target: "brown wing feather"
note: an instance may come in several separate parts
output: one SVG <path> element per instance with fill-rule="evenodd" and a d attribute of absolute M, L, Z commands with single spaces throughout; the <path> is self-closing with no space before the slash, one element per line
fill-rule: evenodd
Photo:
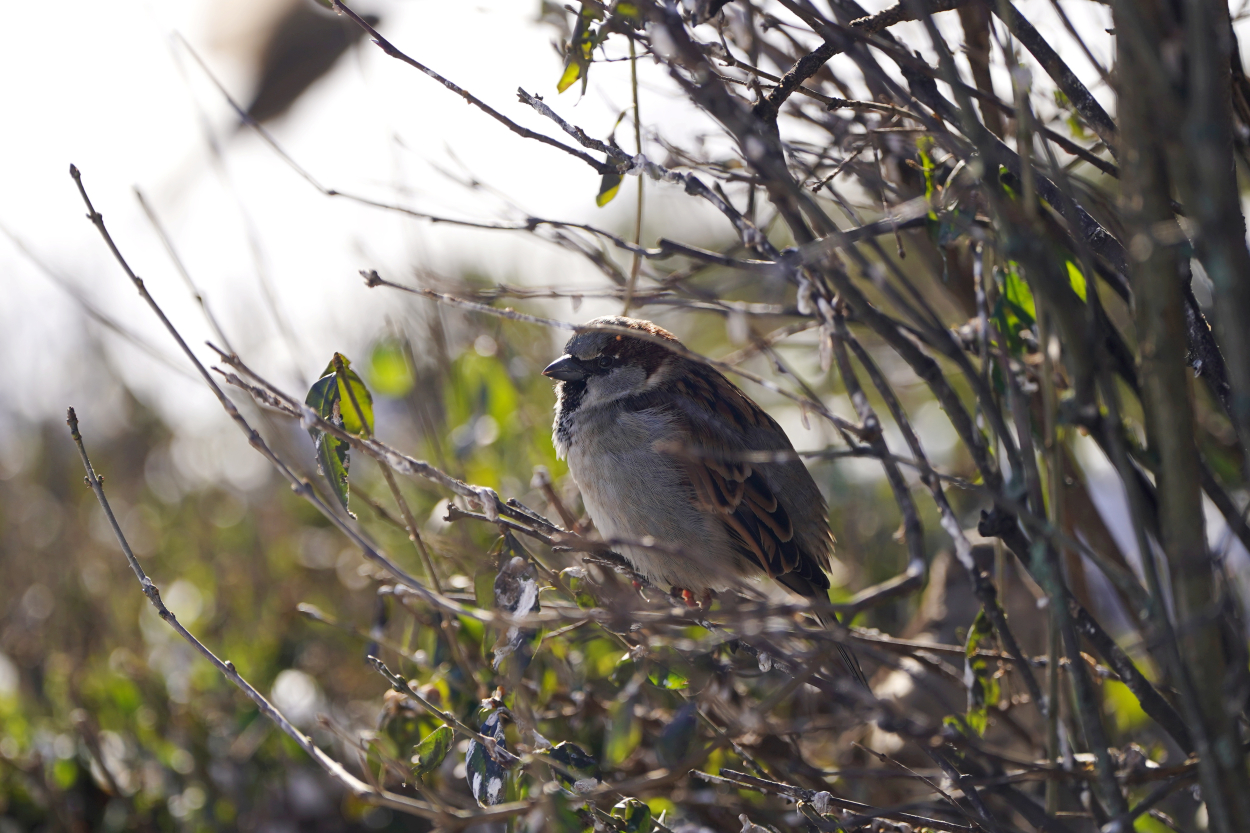
<path fill-rule="evenodd" d="M 798 569 L 805 558 L 796 540 L 790 518 L 760 473 L 745 465 L 732 467 L 728 475 L 708 466 L 706 459 L 691 456 L 685 460 L 686 473 L 695 493 L 695 500 L 702 510 L 719 515 L 737 543 L 754 557 L 763 571 L 773 578 Z M 821 574 L 817 567 L 813 574 Z M 704 445 L 703 450 L 713 450 Z"/>
<path fill-rule="evenodd" d="M 704 454 L 686 456 L 684 461 L 685 471 L 700 510 L 719 515 L 735 541 L 771 579 L 797 570 L 816 584 L 825 577 L 820 567 L 824 554 L 806 554 L 799 546 L 791 519 L 761 472 L 748 463 L 731 460 L 736 450 L 728 447 L 723 438 L 714 436 L 703 425 L 687 422 L 691 446 Z M 776 425 L 758 406 L 717 372 L 703 369 L 684 378 L 681 394 L 706 402 L 729 425 L 745 434 L 748 429 Z M 735 400 L 742 408 L 728 408 L 727 403 Z M 710 456 L 719 453 L 725 453 L 726 458 Z M 778 427 L 778 436 L 785 438 Z"/>
<path fill-rule="evenodd" d="M 780 426 L 747 396 L 716 370 L 694 363 L 682 364 L 662 386 L 633 399 L 629 406 L 640 410 L 670 405 L 673 394 L 702 404 L 704 412 L 716 415 L 722 424 L 718 426 L 693 418 L 685 409 L 668 408 L 670 415 L 683 424 L 690 455 L 677 448 L 669 450 L 682 459 L 685 475 L 699 509 L 719 517 L 744 556 L 757 563 L 760 569 L 773 579 L 790 574 L 801 578 L 820 595 L 830 586 L 824 571 L 833 537 L 825 528 L 829 546 L 810 551 L 800 544 L 792 520 L 759 466 L 731 459 L 744 449 L 793 451 Z M 777 440 L 761 446 L 750 443 L 748 437 L 761 435 L 761 430 Z M 813 483 L 812 490 L 820 500 Z"/>

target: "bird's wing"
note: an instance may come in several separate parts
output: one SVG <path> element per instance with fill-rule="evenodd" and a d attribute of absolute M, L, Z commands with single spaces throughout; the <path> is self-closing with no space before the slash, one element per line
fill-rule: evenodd
<path fill-rule="evenodd" d="M 702 367 L 703 372 L 689 374 L 682 380 L 680 394 L 706 407 L 699 409 L 680 409 L 674 414 L 681 424 L 685 447 L 670 450 L 680 458 L 698 509 L 719 517 L 740 549 L 754 559 L 772 579 L 794 572 L 817 587 L 829 587 L 822 568 L 828 553 L 807 553 L 796 536 L 793 521 L 762 471 L 762 465 L 741 460 L 742 452 L 750 450 L 793 451 L 782 429 L 750 399 L 716 371 Z M 759 429 L 771 429 L 777 439 L 770 449 L 746 442 L 747 435 L 759 435 Z M 698 419 L 694 414 L 699 412 L 716 415 L 710 419 Z"/>

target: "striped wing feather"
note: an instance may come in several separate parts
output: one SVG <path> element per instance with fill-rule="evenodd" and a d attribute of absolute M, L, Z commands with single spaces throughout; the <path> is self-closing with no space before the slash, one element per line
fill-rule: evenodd
<path fill-rule="evenodd" d="M 685 473 L 693 489 L 696 503 L 701 510 L 719 516 L 740 549 L 751 557 L 770 578 L 782 580 L 788 587 L 792 582 L 780 578 L 787 575 L 814 590 L 827 589 L 829 581 L 821 568 L 825 553 L 809 554 L 800 547 L 791 518 L 760 469 L 748 463 L 732 460 L 736 453 L 748 447 L 746 442 L 732 444 L 719 434 L 726 430 L 743 438 L 759 428 L 771 429 L 785 450 L 791 449 L 783 431 L 765 412 L 720 374 L 708 368 L 700 367 L 683 377 L 679 387 L 682 395 L 702 402 L 725 423 L 716 433 L 708 425 L 686 420 L 690 447 L 697 452 L 684 458 Z M 813 595 L 796 587 L 803 595 Z"/>

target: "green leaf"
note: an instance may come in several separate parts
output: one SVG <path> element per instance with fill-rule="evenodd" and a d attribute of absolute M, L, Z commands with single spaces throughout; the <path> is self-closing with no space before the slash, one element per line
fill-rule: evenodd
<path fill-rule="evenodd" d="M 1020 275 L 1017 262 L 1008 261 L 1003 268 L 995 268 L 995 276 L 1000 286 L 1000 293 L 992 314 L 999 329 L 1007 339 L 1009 350 L 1015 355 L 1021 355 L 1024 351 L 1024 343 L 1020 337 L 1020 331 L 1033 328 L 1036 318 L 1035 303 L 1029 286 Z"/>
<path fill-rule="evenodd" d="M 994 670 L 986 658 L 974 656 L 984 644 L 993 638 L 993 627 L 984 610 L 980 610 L 969 632 L 965 648 L 965 683 L 968 688 L 968 709 L 966 717 L 968 725 L 980 735 L 984 735 L 988 722 L 988 710 L 991 705 L 997 705 L 1001 694 L 998 681 L 994 675 Z"/>
<path fill-rule="evenodd" d="M 1074 138 L 1081 140 L 1088 140 L 1091 136 L 1079 114 L 1075 109 L 1067 95 L 1059 90 L 1054 90 L 1053 94 L 1056 106 L 1060 109 L 1068 111 L 1066 122 Z"/>
<path fill-rule="evenodd" d="M 384 396 L 391 398 L 401 398 L 411 391 L 415 383 L 414 373 L 402 343 L 394 339 L 386 339 L 376 344 L 369 357 L 369 371 L 370 381 L 374 389 Z"/>
<path fill-rule="evenodd" d="M 982 643 L 988 641 L 993 636 L 993 627 L 983 608 L 978 613 L 968 633 L 965 648 L 965 655 L 967 659 L 981 649 Z"/>
<path fill-rule="evenodd" d="M 557 93 L 562 93 L 580 78 L 582 82 L 582 94 L 585 94 L 588 81 L 588 73 L 594 48 L 605 40 L 608 34 L 601 29 L 598 33 L 590 24 L 603 18 L 602 11 L 597 8 L 583 5 L 567 48 L 567 55 L 565 68 L 557 85 Z"/>
<path fill-rule="evenodd" d="M 322 375 L 309 391 L 304 402 L 321 418 L 350 433 L 370 437 L 373 432 L 373 406 L 372 397 L 367 387 L 356 372 L 350 369 L 350 360 L 336 352 Z M 348 476 L 350 462 L 348 442 L 310 427 L 310 434 L 314 440 L 319 471 L 325 476 L 339 502 L 351 517 L 356 517 L 349 509 L 350 490 Z"/>
<path fill-rule="evenodd" d="M 616 173 L 605 173 L 602 178 L 599 191 L 596 197 L 596 203 L 598 207 L 603 207 L 614 199 L 620 189 L 622 182 L 622 177 Z"/>
<path fill-rule="evenodd" d="M 562 93 L 577 80 L 581 73 L 581 65 L 571 58 L 557 84 L 557 92 Z"/>
<path fill-rule="evenodd" d="M 922 136 L 917 139 L 916 145 L 925 183 L 925 197 L 930 206 L 927 217 L 935 222 L 938 218 L 932 204 L 936 190 L 933 176 L 936 166 L 929 153 L 936 144 L 935 140 L 928 136 Z"/>
<path fill-rule="evenodd" d="M 1009 169 L 1001 165 L 999 167 L 999 185 L 1007 196 L 1014 200 L 1020 200 L 1020 195 L 1013 186 L 1017 181 Z"/>
<path fill-rule="evenodd" d="M 944 727 L 951 730 L 964 737 L 970 737 L 968 724 L 964 716 L 958 715 L 948 715 L 943 718 L 942 722 Z"/>
<path fill-rule="evenodd" d="M 569 589 L 579 607 L 583 609 L 589 609 L 597 606 L 594 597 L 585 589 L 589 584 L 586 578 L 586 571 L 584 567 L 579 566 L 563 569 L 559 575 Z"/>
<path fill-rule="evenodd" d="M 1019 316 L 1026 326 L 1031 326 L 1036 320 L 1036 312 L 1035 303 L 1029 286 L 1020 275 L 1017 264 L 1009 261 L 1008 268 L 1004 271 L 1003 296 L 1011 306 L 1014 312 Z"/>
<path fill-rule="evenodd" d="M 1085 276 L 1075 262 L 1068 260 L 1066 264 L 1069 282 L 1073 290 L 1083 303 L 1087 301 L 1087 284 Z"/>
<path fill-rule="evenodd" d="M 436 729 L 424 738 L 415 748 L 411 761 L 413 774 L 418 777 L 426 775 L 436 770 L 445 758 L 452 746 L 454 739 L 454 733 L 450 726 L 443 725 Z"/>
<path fill-rule="evenodd" d="M 651 811 L 648 805 L 636 798 L 629 797 L 616 804 L 611 811 L 611 816 L 622 821 L 620 829 L 627 833 L 648 833 L 651 827 Z"/>
<path fill-rule="evenodd" d="M 350 368 L 350 361 L 340 353 L 336 353 L 326 371 L 332 371 L 336 374 L 340 408 L 344 430 L 355 435 L 372 436 L 374 427 L 372 395 L 358 374 Z"/>
<path fill-rule="evenodd" d="M 350 491 L 348 470 L 349 464 L 347 443 L 335 437 L 320 433 L 315 439 L 318 468 L 330 484 L 335 495 L 344 509 L 350 517 L 355 518 L 349 507 Z"/>
<path fill-rule="evenodd" d="M 1102 685 L 1104 709 L 1117 731 L 1125 734 L 1141 729 L 1150 721 L 1137 698 L 1125 684 L 1112 680 L 1105 680 Z"/>
<path fill-rule="evenodd" d="M 314 441 L 318 468 L 329 483 L 337 499 L 350 516 L 354 517 L 349 508 L 349 483 L 348 479 L 349 459 L 349 443 L 312 426 L 309 431 Z M 337 426 L 343 425 L 340 409 L 340 393 L 335 372 L 331 372 L 314 383 L 306 397 L 305 403 L 321 418 Z"/>
<path fill-rule="evenodd" d="M 317 380 L 310 389 L 306 397 L 305 403 L 316 412 L 319 417 L 331 422 L 336 422 L 339 417 L 337 406 L 338 402 L 338 391 L 333 372 Z"/>
<path fill-rule="evenodd" d="M 1167 826 L 1157 819 L 1147 814 L 1143 814 L 1135 819 L 1133 829 L 1139 833 L 1172 833 L 1174 828 Z"/>
<path fill-rule="evenodd" d="M 668 690 L 677 690 L 684 689 L 690 684 L 687 677 L 662 664 L 653 664 L 648 674 L 648 680 L 655 685 Z"/>
<path fill-rule="evenodd" d="M 75 783 L 78 779 L 78 767 L 74 759 L 59 759 L 53 765 L 52 769 L 53 779 L 56 785 L 62 790 L 69 790 Z"/>
<path fill-rule="evenodd" d="M 629 698 L 617 704 L 612 711 L 604 746 L 604 762 L 609 766 L 619 765 L 637 748 L 642 736 L 641 725 L 634 713 L 634 698 Z"/>

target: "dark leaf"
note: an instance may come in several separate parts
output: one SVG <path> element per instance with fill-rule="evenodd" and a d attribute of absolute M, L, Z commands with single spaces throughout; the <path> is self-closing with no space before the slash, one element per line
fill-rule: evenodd
<path fill-rule="evenodd" d="M 466 756 L 466 779 L 474 797 L 482 807 L 486 807 L 501 803 L 506 798 L 506 786 L 508 775 L 507 767 L 496 758 L 503 759 L 497 752 L 494 756 L 476 740 L 471 739 Z M 496 740 L 496 749 L 507 750 L 500 710 L 493 710 L 479 730 L 481 735 Z"/>
<path fill-rule="evenodd" d="M 494 581 L 495 608 L 520 616 L 539 610 L 538 585 L 532 565 L 522 557 L 513 557 L 505 563 Z M 515 652 L 536 635 L 536 631 L 512 626 L 495 647 L 493 667 L 497 670 L 504 659 Z M 529 652 L 523 652 L 523 667 L 529 663 Z"/>
<path fill-rule="evenodd" d="M 657 757 L 662 765 L 671 769 L 681 764 L 689 755 L 693 744 L 697 737 L 698 719 L 697 704 L 691 700 L 676 712 L 672 720 L 663 730 L 655 746 Z"/>
<path fill-rule="evenodd" d="M 632 653 L 627 652 L 620 657 L 610 674 L 610 679 L 616 686 L 623 686 L 629 683 L 637 673 L 638 665 L 633 657 Z"/>
<path fill-rule="evenodd" d="M 598 779 L 599 775 L 598 761 L 579 746 L 568 741 L 563 741 L 550 749 L 547 753 L 548 757 L 560 764 L 563 768 L 552 767 L 552 771 L 557 781 L 570 790 L 577 781 L 589 779 Z"/>
<path fill-rule="evenodd" d="M 528 833 L 588 833 L 592 829 L 573 808 L 574 799 L 565 793 L 557 791 L 545 796 L 540 815 L 530 814 L 525 817 L 525 825 L 521 829 Z"/>
<path fill-rule="evenodd" d="M 334 373 L 332 368 L 329 373 L 318 379 L 309 390 L 305 402 L 319 416 L 327 421 L 334 422 L 338 421 L 338 390 Z"/>

